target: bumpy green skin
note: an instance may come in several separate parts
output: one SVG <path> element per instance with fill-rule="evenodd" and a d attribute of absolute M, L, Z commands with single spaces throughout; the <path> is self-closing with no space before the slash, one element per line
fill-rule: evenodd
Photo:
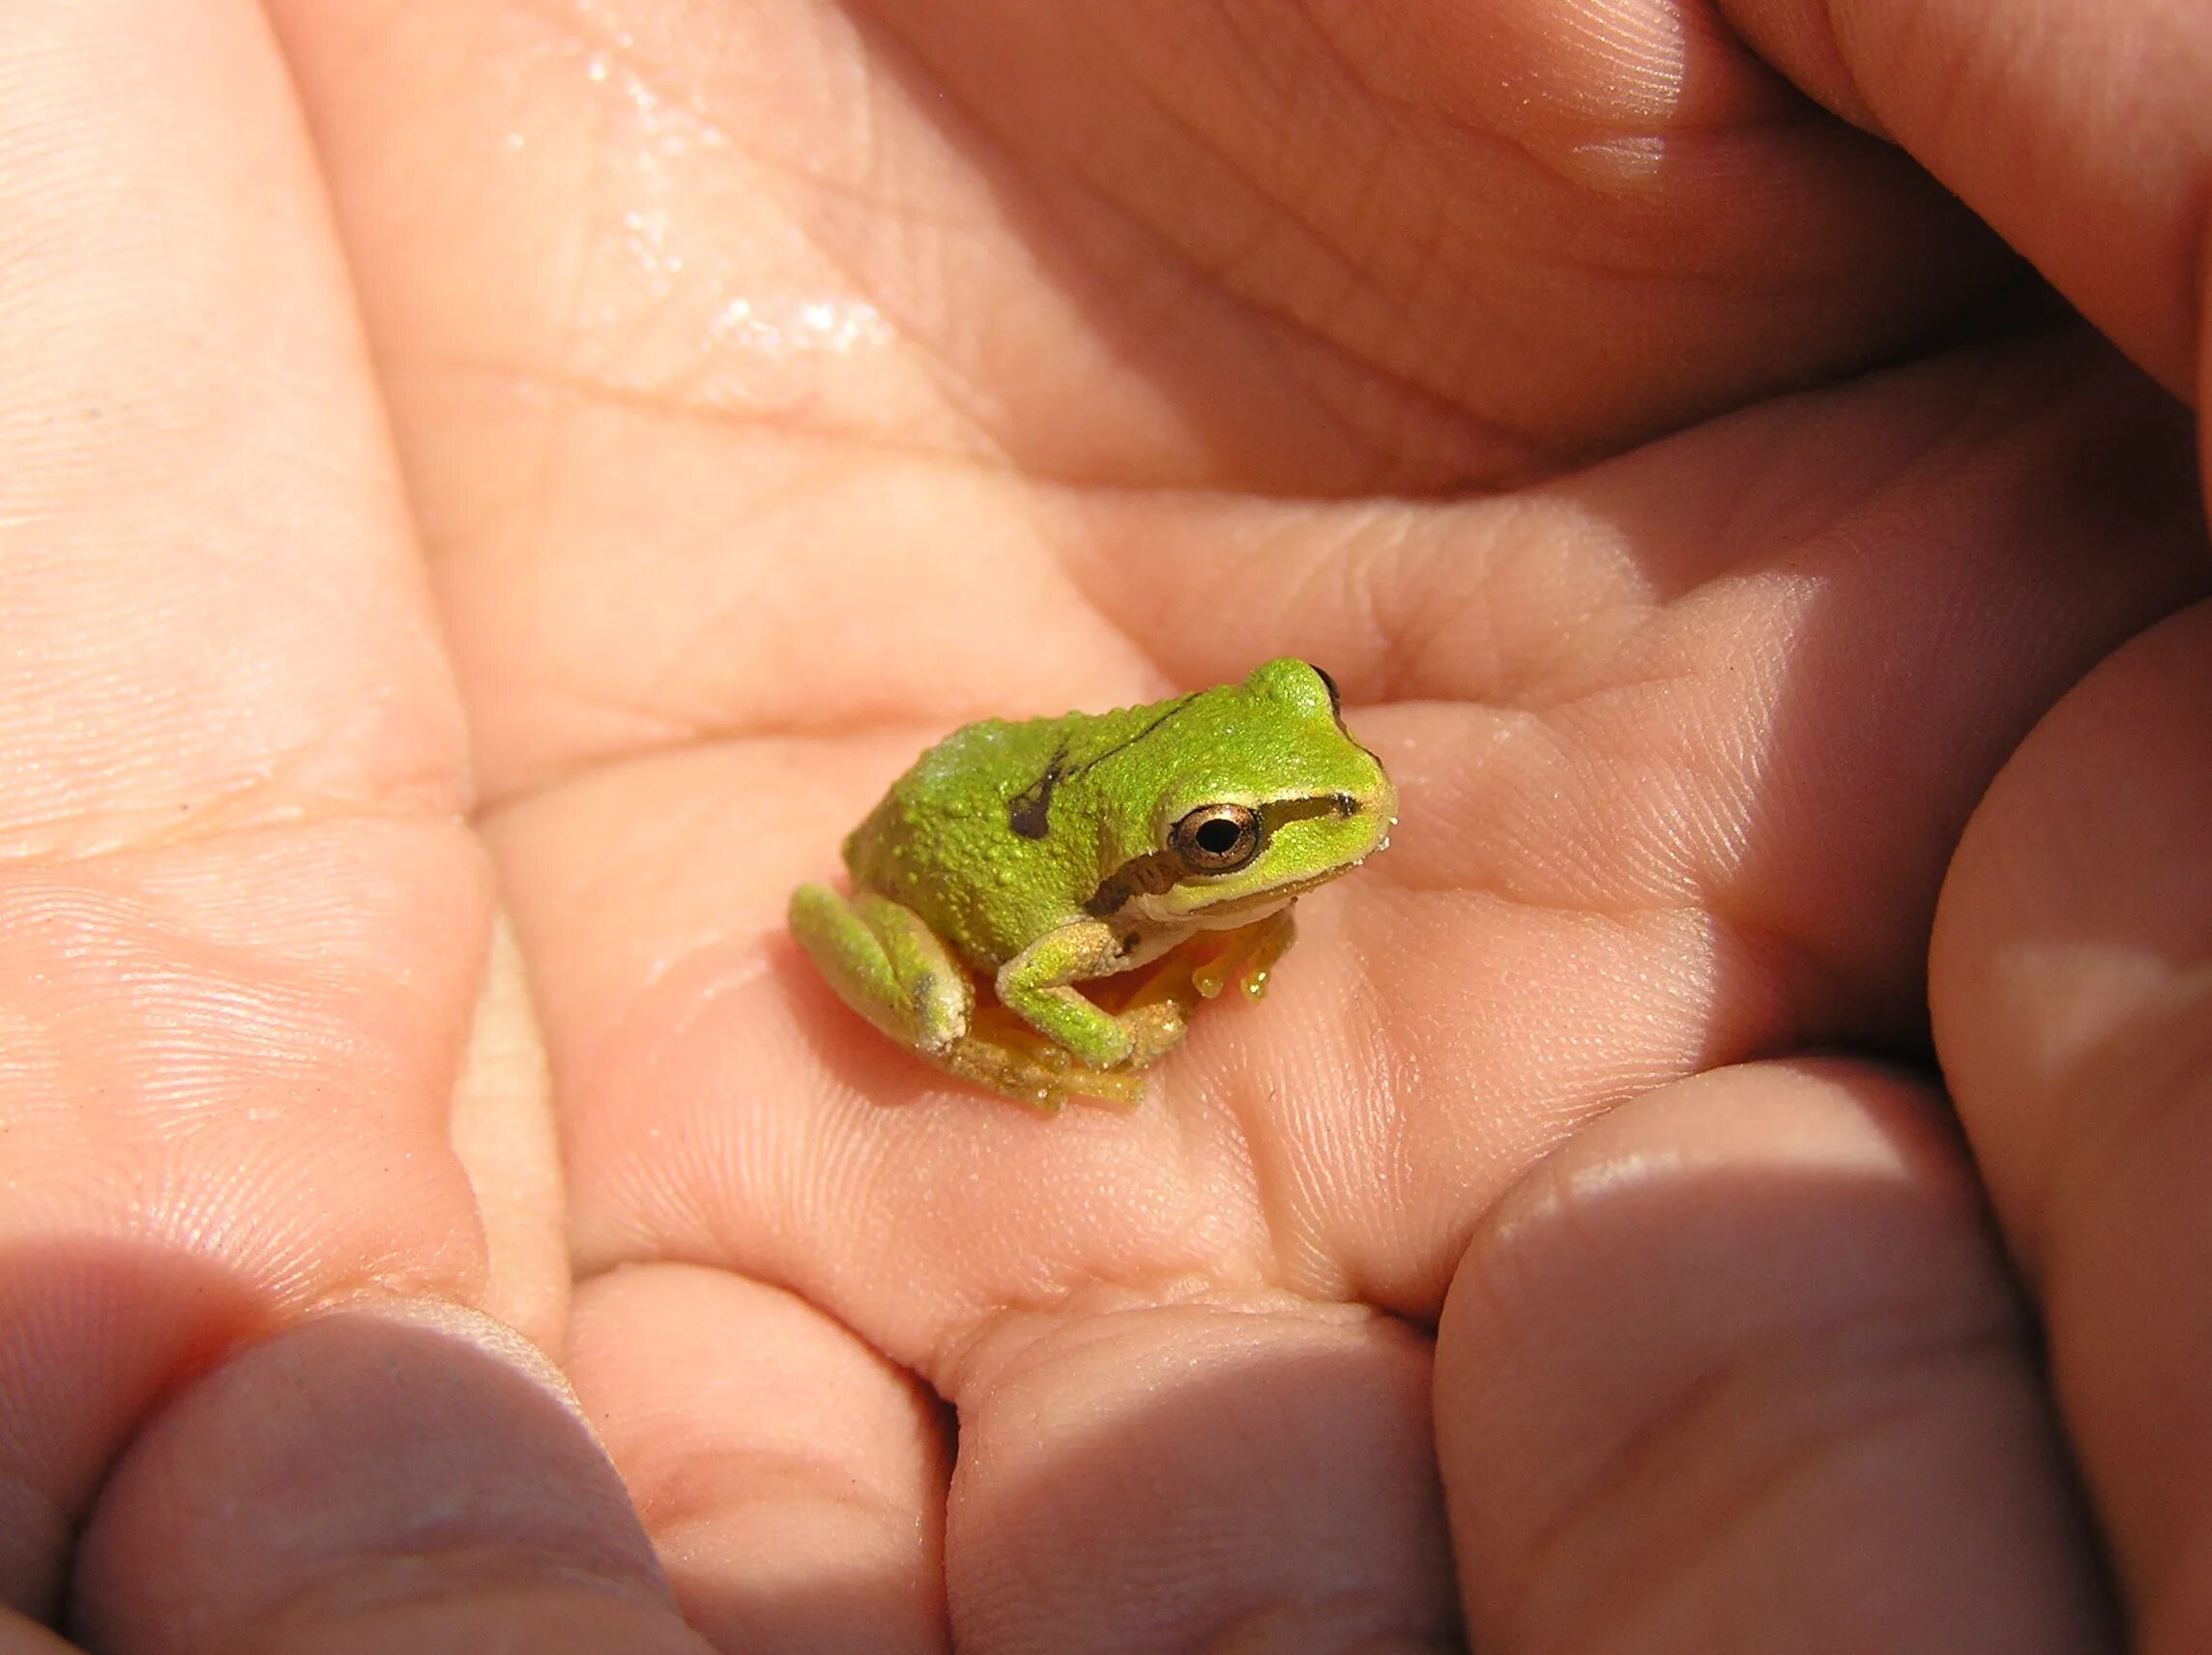
<path fill-rule="evenodd" d="M 1180 1039 L 1181 1017 L 1161 1006 L 1110 1015 L 1068 985 L 1144 965 L 1201 930 L 1259 927 L 1311 886 L 1348 871 L 1385 840 L 1396 797 L 1378 761 L 1344 731 L 1328 681 L 1306 663 L 1284 658 L 1260 667 L 1242 682 L 1114 712 L 968 725 L 923 754 L 845 842 L 854 897 L 807 886 L 793 895 L 792 929 L 842 998 L 888 1033 L 959 1075 L 1048 1108 L 1072 1091 L 1125 1098 L 1138 1094 L 1119 1069 L 1143 1065 Z M 1195 868 L 1175 828 L 1193 812 L 1238 806 L 1262 824 L 1251 858 L 1225 872 Z M 992 983 L 1001 1002 L 1044 1039 L 1039 1046 L 972 1034 L 972 973 Z M 1260 972 L 1290 938 L 1285 921 L 1253 947 Z"/>

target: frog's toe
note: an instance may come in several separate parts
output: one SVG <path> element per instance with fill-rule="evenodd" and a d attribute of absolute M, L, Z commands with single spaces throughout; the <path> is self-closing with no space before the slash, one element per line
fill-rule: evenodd
<path fill-rule="evenodd" d="M 907 984 L 915 1045 L 932 1057 L 942 1056 L 966 1031 L 971 1014 L 972 992 L 965 978 L 956 973 L 931 970 L 921 973 Z"/>
<path fill-rule="evenodd" d="M 1162 1002 L 1137 1007 L 1123 1014 L 1122 1021 L 1132 1039 L 1132 1049 L 1123 1066 L 1134 1069 L 1147 1067 L 1179 1045 L 1187 1032 L 1187 1020 L 1180 1006 L 1171 1002 Z"/>

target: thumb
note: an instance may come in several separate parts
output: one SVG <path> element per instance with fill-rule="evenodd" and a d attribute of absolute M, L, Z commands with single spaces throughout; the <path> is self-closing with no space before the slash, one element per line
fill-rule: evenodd
<path fill-rule="evenodd" d="M 2203 1381 L 2212 1361 L 2212 1210 L 2203 1200 L 2203 1170 L 2212 1160 L 2212 901 L 2205 826 L 2212 804 L 2212 605 L 2198 604 L 2144 634 L 2091 674 L 2029 738 L 1991 790 L 1963 841 L 1941 898 L 1931 953 L 1931 1000 L 1938 1050 L 2000 1224 L 2042 1309 L 2053 1383 L 2145 1650 L 2212 1647 L 2212 1392 Z"/>

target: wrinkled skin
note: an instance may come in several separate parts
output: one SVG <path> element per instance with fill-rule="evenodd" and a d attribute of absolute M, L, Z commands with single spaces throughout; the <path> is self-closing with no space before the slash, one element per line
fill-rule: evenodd
<path fill-rule="evenodd" d="M 1848 0 L 1028 6 L 983 0 L 84 0 L 0 9 L 0 699 L 1 1347 L 0 1650 L 2197 1650 L 2212 1642 L 2212 1205 L 2210 611 L 2198 483 L 2212 22 L 2151 1 Z M 926 738 L 971 716 L 1109 706 L 1233 677 L 1276 653 L 1324 661 L 1404 794 L 1390 854 L 1301 908 L 1302 942 L 1263 1005 L 1209 1008 L 1140 1113 L 1030 1114 L 944 1083 L 841 1011 L 778 929 L 783 901 Z"/>

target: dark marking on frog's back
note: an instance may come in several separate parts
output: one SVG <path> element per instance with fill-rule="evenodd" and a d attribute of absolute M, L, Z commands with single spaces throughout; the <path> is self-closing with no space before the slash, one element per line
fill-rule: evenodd
<path fill-rule="evenodd" d="M 1043 841 L 1049 830 L 1049 808 L 1052 796 L 1063 773 L 1065 752 L 1064 748 L 1055 752 L 1039 778 L 1007 801 L 1007 827 L 1015 835 L 1033 841 Z"/>
<path fill-rule="evenodd" d="M 1085 772 L 1151 735 L 1197 697 L 1194 691 L 1165 706 L 1157 716 L 1127 738 L 1069 768 L 1065 745 L 1057 749 L 1036 780 L 1007 800 L 1007 824 L 1010 831 L 1026 840 L 1042 841 L 1050 831 L 1049 813 L 1053 793 L 1062 781 Z"/>

